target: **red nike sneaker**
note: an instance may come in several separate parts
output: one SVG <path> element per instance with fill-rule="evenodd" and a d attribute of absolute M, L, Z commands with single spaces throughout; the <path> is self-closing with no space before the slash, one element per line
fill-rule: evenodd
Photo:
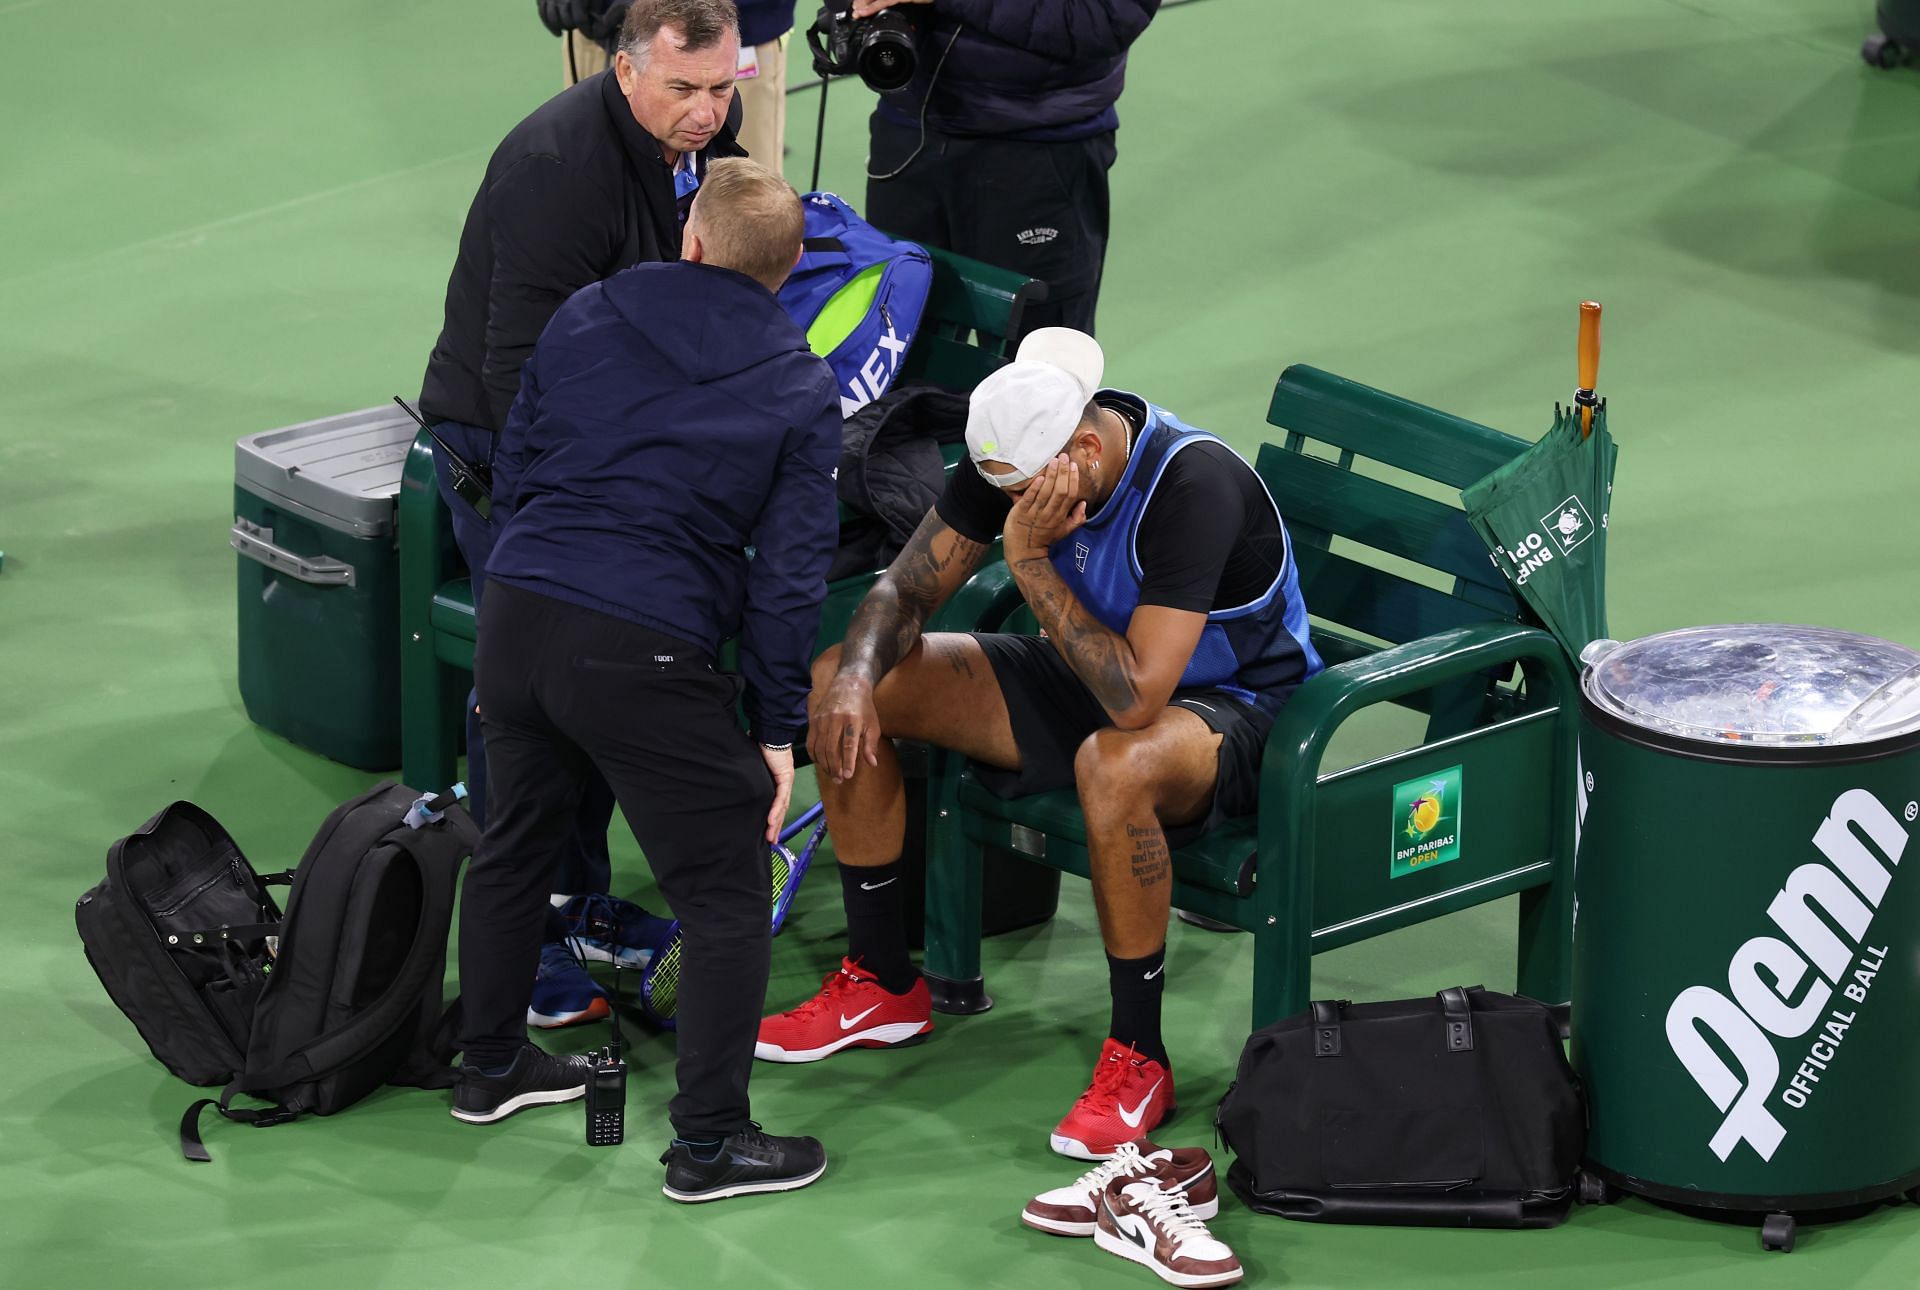
<path fill-rule="evenodd" d="M 1162 1148 L 1145 1138 L 1119 1145 L 1112 1157 L 1084 1173 L 1071 1184 L 1044 1192 L 1027 1202 L 1020 1217 L 1025 1225 L 1057 1235 L 1080 1237 L 1093 1236 L 1097 1225 L 1099 1196 L 1114 1179 L 1155 1178 L 1165 1190 L 1186 1194 L 1194 1216 L 1207 1221 L 1219 1213 L 1217 1181 L 1211 1156 L 1202 1148 Z"/>
<path fill-rule="evenodd" d="M 814 1062 L 849 1046 L 873 1048 L 904 1047 L 921 1041 L 932 1030 L 930 996 L 923 977 L 904 995 L 894 995 L 883 989 L 876 978 L 845 958 L 839 968 L 825 978 L 820 993 L 793 1010 L 765 1018 L 760 1026 L 754 1055 L 763 1060 L 787 1063 Z"/>
<path fill-rule="evenodd" d="M 1133 1050 L 1110 1037 L 1105 1041 L 1090 1085 L 1050 1135 L 1053 1151 L 1072 1158 L 1095 1161 L 1110 1158 L 1121 1144 L 1138 1140 L 1169 1118 L 1175 1111 L 1173 1082 L 1170 1070 L 1160 1063 L 1136 1056 Z"/>

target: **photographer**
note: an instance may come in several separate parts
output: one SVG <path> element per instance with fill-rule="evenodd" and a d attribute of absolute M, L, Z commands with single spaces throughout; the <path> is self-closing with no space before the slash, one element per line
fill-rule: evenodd
<path fill-rule="evenodd" d="M 1150 24 L 1160 0 L 853 0 L 852 20 L 911 25 L 915 67 L 906 86 L 883 94 L 871 120 L 865 217 L 894 235 L 941 247 L 1047 282 L 1050 299 L 1026 312 L 1026 326 L 1061 325 L 1092 333 L 1109 226 L 1108 171 L 1115 159 L 1116 102 L 1123 88 L 1127 49 Z"/>
<path fill-rule="evenodd" d="M 561 41 L 563 89 L 608 69 L 617 50 L 619 33 L 629 6 L 627 0 L 537 0 L 537 10 L 542 24 Z"/>

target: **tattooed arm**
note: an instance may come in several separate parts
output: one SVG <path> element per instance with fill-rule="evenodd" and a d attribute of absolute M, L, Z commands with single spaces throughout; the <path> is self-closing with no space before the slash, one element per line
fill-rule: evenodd
<path fill-rule="evenodd" d="M 1084 522 L 1084 503 L 1075 501 L 1079 491 L 1077 467 L 1063 459 L 1050 466 L 1020 495 L 1007 519 L 1004 535 L 1005 556 L 1016 583 L 1054 646 L 1119 728 L 1138 729 L 1150 724 L 1167 705 L 1196 648 L 1206 623 L 1206 614 L 1147 604 L 1136 609 L 1123 636 L 1097 620 L 1075 597 L 1048 558 L 1048 549 Z"/>
<path fill-rule="evenodd" d="M 860 761 L 875 762 L 874 749 L 881 735 L 872 697 L 873 687 L 915 647 L 929 618 L 978 568 L 988 547 L 959 534 L 930 510 L 904 548 L 863 599 L 849 623 L 836 675 L 813 696 L 808 738 L 809 752 L 819 769 L 837 781 L 849 778 Z"/>
<path fill-rule="evenodd" d="M 913 648 L 932 613 L 978 569 L 987 546 L 960 535 L 930 510 L 898 556 L 878 578 L 851 619 L 843 646 L 840 673 L 855 673 L 874 685 Z"/>

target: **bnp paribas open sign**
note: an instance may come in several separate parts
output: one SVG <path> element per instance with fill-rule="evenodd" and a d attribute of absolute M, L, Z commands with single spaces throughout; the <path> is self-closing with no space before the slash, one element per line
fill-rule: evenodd
<path fill-rule="evenodd" d="M 1589 1168 L 1615 1186 L 1683 1205 L 1788 1216 L 1895 1196 L 1920 1183 L 1920 860 L 1920 653 L 1892 642 L 1825 629 L 1761 624 L 1672 631 L 1621 646 L 1597 641 L 1585 658 L 1573 994 L 1573 1058 L 1590 1094 Z"/>

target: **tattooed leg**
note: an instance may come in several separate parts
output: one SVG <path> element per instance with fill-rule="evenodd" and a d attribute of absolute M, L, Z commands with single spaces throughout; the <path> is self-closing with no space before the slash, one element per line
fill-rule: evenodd
<path fill-rule="evenodd" d="M 1201 819 L 1212 802 L 1220 737 L 1190 710 L 1173 706 L 1142 730 L 1103 729 L 1086 739 L 1075 758 L 1076 783 L 1087 828 L 1095 903 L 1106 951 L 1118 958 L 1139 958 L 1153 953 L 1164 943 L 1172 888 L 1171 858 L 1162 826 Z"/>

